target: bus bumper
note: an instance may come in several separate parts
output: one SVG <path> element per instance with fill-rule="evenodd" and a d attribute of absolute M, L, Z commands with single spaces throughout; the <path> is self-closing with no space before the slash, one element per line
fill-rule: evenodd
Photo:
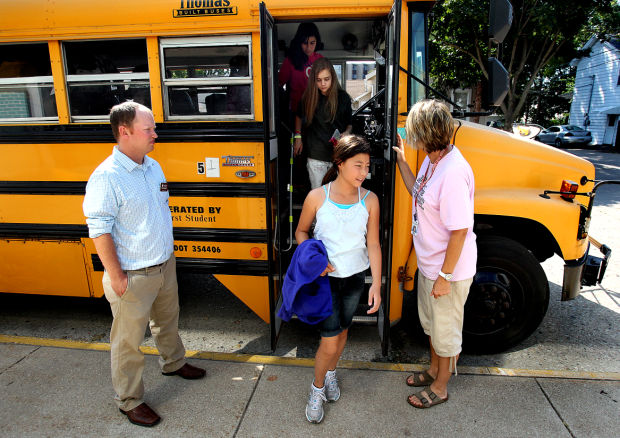
<path fill-rule="evenodd" d="M 611 249 L 605 245 L 592 240 L 592 241 L 598 248 L 603 255 L 603 258 L 594 256 L 589 254 L 590 244 L 588 244 L 588 249 L 582 258 L 575 260 L 566 261 L 565 265 L 562 292 L 562 301 L 567 301 L 576 298 L 579 294 L 582 286 L 593 286 L 602 281 L 611 253 Z"/>

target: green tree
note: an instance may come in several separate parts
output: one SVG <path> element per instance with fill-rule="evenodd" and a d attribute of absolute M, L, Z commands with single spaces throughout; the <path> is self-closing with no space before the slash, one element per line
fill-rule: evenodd
<path fill-rule="evenodd" d="M 568 66 L 548 68 L 548 72 L 543 73 L 537 77 L 528 95 L 528 99 L 526 104 L 524 117 L 526 122 L 538 124 L 546 127 L 552 125 L 568 123 L 570 108 L 570 98 L 574 85 L 575 68 Z"/>
<path fill-rule="evenodd" d="M 616 24 L 617 5 L 615 0 L 511 0 L 514 14 L 511 28 L 503 43 L 497 47 L 489 46 L 487 33 L 489 1 L 469 0 L 444 0 L 437 3 L 430 21 L 431 47 L 430 73 L 435 78 L 442 78 L 435 81 L 438 86 L 476 87 L 483 78 L 487 78 L 486 61 L 488 56 L 496 56 L 504 65 L 509 73 L 509 91 L 500 109 L 505 119 L 505 129 L 511 130 L 513 122 L 522 115 L 528 102 L 528 96 L 537 79 L 553 61 L 558 65 L 566 63 L 577 54 L 579 41 L 586 34 L 593 31 L 592 24 L 596 21 L 598 32 L 605 34 Z M 615 17 L 606 22 L 605 17 Z"/>

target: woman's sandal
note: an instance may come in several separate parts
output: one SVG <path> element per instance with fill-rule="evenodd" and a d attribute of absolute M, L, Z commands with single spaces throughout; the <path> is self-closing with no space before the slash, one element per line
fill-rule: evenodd
<path fill-rule="evenodd" d="M 426 370 L 422 372 L 415 372 L 406 378 L 406 385 L 413 387 L 421 387 L 429 385 L 433 383 L 434 379 Z M 413 378 L 413 383 L 410 383 L 410 378 Z"/>
<path fill-rule="evenodd" d="M 416 408 L 421 409 L 426 409 L 445 402 L 449 400 L 447 395 L 445 399 L 443 399 L 433 392 L 428 385 L 422 390 L 409 396 L 407 399 L 408 403 Z M 415 395 L 422 404 L 421 406 L 414 404 L 411 399 Z M 423 392 L 426 392 L 426 396 L 423 395 Z"/>

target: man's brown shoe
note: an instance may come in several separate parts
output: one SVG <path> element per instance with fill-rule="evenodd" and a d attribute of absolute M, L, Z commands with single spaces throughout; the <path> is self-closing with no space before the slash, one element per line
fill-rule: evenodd
<path fill-rule="evenodd" d="M 171 372 L 163 372 L 162 374 L 166 376 L 170 376 L 177 375 L 185 379 L 190 379 L 190 380 L 203 378 L 206 374 L 205 370 L 201 368 L 193 366 L 187 363 L 185 363 L 182 367 L 175 371 Z"/>
<path fill-rule="evenodd" d="M 119 409 L 121 413 L 127 416 L 130 422 L 137 425 L 147 427 L 151 427 L 157 424 L 161 419 L 158 414 L 149 407 L 146 403 L 142 403 L 133 409 L 128 411 L 126 411 Z"/>

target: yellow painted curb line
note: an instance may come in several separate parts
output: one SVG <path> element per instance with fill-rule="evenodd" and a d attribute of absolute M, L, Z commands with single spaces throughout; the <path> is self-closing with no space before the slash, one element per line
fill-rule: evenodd
<path fill-rule="evenodd" d="M 461 366 L 458 370 L 461 375 L 476 375 L 539 378 L 552 378 L 597 380 L 620 381 L 620 372 L 597 372 L 558 370 L 513 369 L 494 367 L 481 367 Z M 186 357 L 191 358 L 209 360 L 284 366 L 314 367 L 314 359 L 276 356 L 186 350 Z M 0 335 L 0 343 L 63 348 L 98 351 L 110 351 L 110 343 L 94 343 L 70 340 Z M 367 370 L 407 372 L 425 370 L 426 366 L 419 364 L 392 363 L 348 360 L 342 360 L 338 364 L 339 368 Z M 143 346 L 139 348 L 144 353 L 150 355 L 159 355 L 158 350 L 153 347 Z"/>

